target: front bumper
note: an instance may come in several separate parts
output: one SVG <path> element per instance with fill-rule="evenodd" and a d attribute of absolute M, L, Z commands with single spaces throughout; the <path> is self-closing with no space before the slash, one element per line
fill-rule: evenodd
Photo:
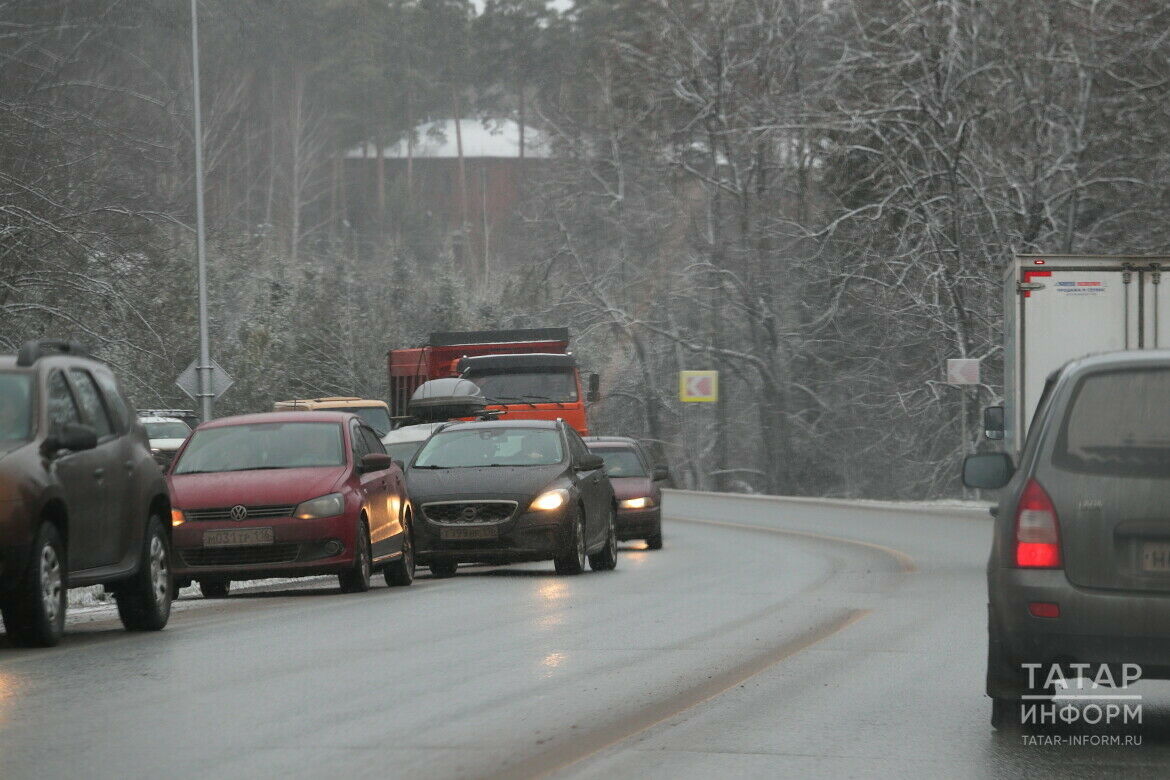
<path fill-rule="evenodd" d="M 1069 582 L 1064 570 L 1037 570 L 1002 568 L 992 571 L 989 579 L 992 622 L 998 627 L 1001 642 L 1008 656 L 1016 663 L 1037 663 L 1068 662 L 1117 664 L 1134 663 L 1141 665 L 1144 677 L 1170 680 L 1170 594 L 1081 588 Z M 1039 618 L 1030 614 L 1028 606 L 1032 602 L 1056 603 L 1060 608 L 1060 618 Z"/>
<path fill-rule="evenodd" d="M 546 512 L 522 512 L 506 520 L 490 523 L 441 523 L 428 518 L 424 506 L 422 523 L 416 521 L 414 532 L 416 558 L 422 563 L 438 560 L 462 562 L 506 563 L 548 560 L 556 557 L 570 546 L 572 532 L 570 521 L 575 515 L 562 509 Z M 494 538 L 453 540 L 443 538 L 443 529 L 461 529 L 465 528 L 488 529 L 495 534 Z"/>
<path fill-rule="evenodd" d="M 623 540 L 641 539 L 661 534 L 661 505 L 652 508 L 642 509 L 618 509 L 615 518 L 615 529 L 617 540 Z"/>
<path fill-rule="evenodd" d="M 357 518 L 344 514 L 332 518 L 301 520 L 290 518 L 260 519 L 238 523 L 230 521 L 189 521 L 172 528 L 173 570 L 176 578 L 191 579 L 210 577 L 233 579 L 253 579 L 269 577 L 306 576 L 338 573 L 353 567 Z M 204 531 L 273 527 L 273 544 L 206 547 L 202 544 Z M 341 544 L 341 552 L 331 554 L 326 546 L 332 542 Z"/>

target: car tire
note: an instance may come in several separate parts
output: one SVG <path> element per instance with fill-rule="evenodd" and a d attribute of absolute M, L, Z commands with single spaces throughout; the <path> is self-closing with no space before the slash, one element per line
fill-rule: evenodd
<path fill-rule="evenodd" d="M 428 565 L 433 578 L 449 578 L 455 575 L 457 568 L 457 562 L 443 559 L 436 559 L 430 561 Z"/>
<path fill-rule="evenodd" d="M 160 517 L 153 513 L 148 520 L 137 573 L 115 588 L 114 594 L 120 618 L 127 631 L 157 631 L 165 627 L 169 619 L 173 592 L 173 583 L 170 564 L 170 548 Z"/>
<path fill-rule="evenodd" d="M 338 575 L 340 588 L 343 593 L 360 593 L 367 592 L 371 586 L 371 557 L 368 527 L 364 519 L 360 524 L 356 537 L 356 545 L 354 566 L 349 570 Z"/>
<path fill-rule="evenodd" d="M 414 554 L 410 519 L 408 515 L 403 527 L 402 554 L 395 560 L 386 565 L 383 572 L 387 586 L 410 586 L 414 579 L 416 564 Z"/>
<path fill-rule="evenodd" d="M 601 550 L 589 556 L 589 566 L 594 571 L 610 571 L 615 569 L 617 565 L 617 546 L 614 511 L 611 507 L 608 513 L 608 525 L 605 543 Z"/>
<path fill-rule="evenodd" d="M 229 593 L 231 584 L 230 580 L 222 579 L 200 579 L 198 581 L 201 592 L 204 598 L 211 599 L 219 599 L 226 598 Z"/>
<path fill-rule="evenodd" d="M 52 523 L 44 522 L 37 531 L 27 571 L 0 604 L 7 634 L 13 645 L 24 647 L 48 647 L 57 645 L 63 633 L 66 607 L 67 575 L 65 548 L 57 529 Z"/>
<path fill-rule="evenodd" d="M 563 554 L 554 558 L 554 567 L 557 574 L 564 575 L 578 575 L 585 571 L 586 558 L 583 523 L 584 519 L 584 510 L 580 508 L 572 522 L 572 534 L 569 541 L 568 547 Z"/>
<path fill-rule="evenodd" d="M 646 537 L 644 540 L 649 550 L 661 550 L 663 546 L 663 537 L 660 529 L 659 532 L 653 535 Z"/>

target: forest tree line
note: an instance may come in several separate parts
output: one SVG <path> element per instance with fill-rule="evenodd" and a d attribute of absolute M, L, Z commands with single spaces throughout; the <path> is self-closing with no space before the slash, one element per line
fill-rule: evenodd
<path fill-rule="evenodd" d="M 1001 270 L 1013 252 L 1166 253 L 1170 173 L 1168 8 L 1143 0 L 580 0 L 560 12 L 530 0 L 253 0 L 199 0 L 213 356 L 237 381 L 216 407 L 219 414 L 266 409 L 277 398 L 337 394 L 386 397 L 385 350 L 419 343 L 433 330 L 568 325 L 584 365 L 603 374 L 603 400 L 591 410 L 596 430 L 650 439 L 689 487 L 794 494 L 919 497 L 955 494 L 958 456 L 977 447 L 979 409 L 1001 395 Z M 115 366 L 140 407 L 184 405 L 173 379 L 196 355 L 189 3 L 172 0 L 0 0 L 0 351 L 39 335 L 75 335 Z M 411 130 L 425 122 L 462 117 L 510 119 L 547 143 L 552 156 L 527 175 L 511 231 L 494 242 L 492 272 L 466 251 L 466 230 L 451 230 L 417 211 L 410 180 L 379 183 L 374 226 L 354 227 L 344 169 L 347 150 L 418 141 Z M 678 403 L 679 369 L 719 369 L 723 399 L 716 405 Z M 944 384 L 945 360 L 982 358 L 983 385 L 965 391 Z"/>

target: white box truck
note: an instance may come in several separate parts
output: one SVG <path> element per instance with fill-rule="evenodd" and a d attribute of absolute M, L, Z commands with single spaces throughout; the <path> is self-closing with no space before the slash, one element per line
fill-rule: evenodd
<path fill-rule="evenodd" d="M 1032 417 L 1050 374 L 1072 359 L 1095 353 L 1131 349 L 1170 348 L 1170 292 L 1162 282 L 1163 272 L 1170 272 L 1170 256 L 1017 255 L 1004 276 L 1004 343 L 1005 347 L 1004 408 L 986 410 L 985 422 L 988 438 L 1004 438 L 1005 450 L 1018 459 Z"/>

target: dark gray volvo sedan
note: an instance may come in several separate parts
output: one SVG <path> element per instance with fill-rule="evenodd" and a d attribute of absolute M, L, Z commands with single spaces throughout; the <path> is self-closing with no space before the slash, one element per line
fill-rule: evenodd
<path fill-rule="evenodd" d="M 964 463 L 964 482 L 973 488 L 1004 488 L 999 502 L 988 569 L 989 603 L 987 693 L 993 700 L 992 724 L 997 728 L 1019 725 L 1027 704 L 1064 691 L 1063 675 L 1119 685 L 1136 677 L 1170 679 L 1170 350 L 1108 353 L 1071 362 L 1049 378 L 1017 466 L 1005 453 L 970 455 Z"/>

